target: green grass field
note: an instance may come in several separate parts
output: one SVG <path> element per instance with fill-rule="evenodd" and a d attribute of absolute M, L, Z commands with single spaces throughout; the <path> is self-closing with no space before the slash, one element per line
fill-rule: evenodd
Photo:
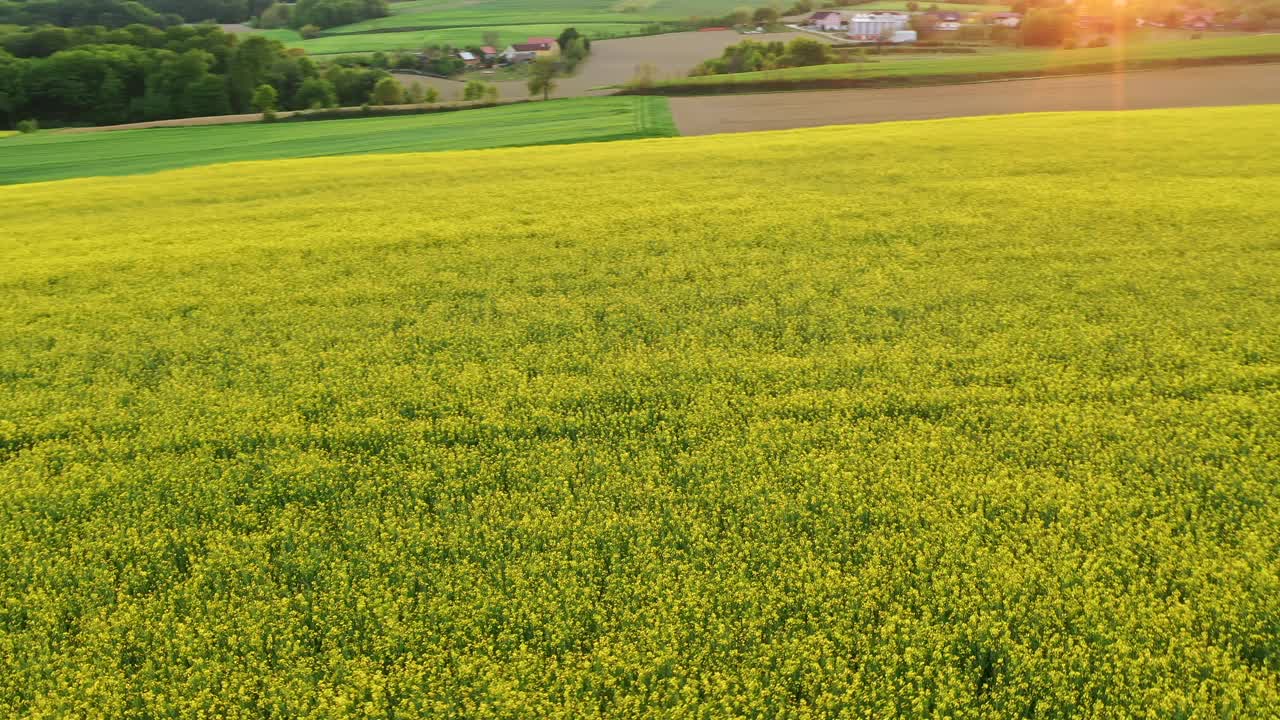
<path fill-rule="evenodd" d="M 470 45 L 480 43 L 487 31 L 498 32 L 502 45 L 523 41 L 531 36 L 557 36 L 564 28 L 572 26 L 587 35 L 597 39 L 641 34 L 645 26 L 655 23 L 681 23 L 695 18 L 720 17 L 742 5 L 734 0 L 475 0 L 467 2 L 452 0 L 411 0 L 392 4 L 392 15 L 326 30 L 326 37 L 305 41 L 289 31 L 270 31 L 279 39 L 314 54 L 331 54 L 415 49 L 432 44 Z M 959 6 L 973 11 L 982 6 Z"/>
<path fill-rule="evenodd" d="M 483 0 L 459 3 L 454 0 L 411 0 L 391 4 L 392 13 L 389 17 L 375 19 L 331 30 L 331 32 L 346 32 L 408 27 L 435 28 L 466 26 L 489 26 L 498 29 L 512 23 L 557 23 L 561 24 L 681 22 L 694 18 L 721 17 L 745 5 L 734 0 L 663 0 L 656 2 L 637 0 Z M 1005 9 L 1007 4 L 978 5 L 939 3 L 939 9 L 955 9 L 978 12 Z M 848 11 L 868 9 L 906 9 L 906 2 L 891 0 L 844 8 Z"/>
<path fill-rule="evenodd" d="M 1273 718 L 1280 696 L 1280 173 L 1280 106 L 1119 113 L 1043 114 L 542 148 L 290 160 L 0 187 L 0 712 L 2 718 L 958 718 Z"/>
<path fill-rule="evenodd" d="M 963 76 L 1012 73 L 1060 72 L 1074 68 L 1108 64 L 1117 65 L 1180 59 L 1198 59 L 1229 58 L 1260 55 L 1273 55 L 1280 60 L 1280 34 L 1209 39 L 1157 42 L 1099 48 L 1010 51 L 978 55 L 921 55 L 872 57 L 876 62 L 826 65 L 737 74 L 684 78 L 658 84 L 672 86 L 706 86 L 748 84 L 760 82 L 924 77 Z"/>
<path fill-rule="evenodd" d="M 100 175 L 122 175 L 225 162 L 356 154 L 430 151 L 587 142 L 677 135 L 665 98 L 606 98 L 556 100 L 474 110 L 397 117 L 151 129 L 68 134 L 46 133 L 6 141 L 0 152 L 0 184 L 21 183 Z"/>
<path fill-rule="evenodd" d="M 501 46 L 522 41 L 532 36 L 557 36 L 564 28 L 572 26 L 594 39 L 642 34 L 644 26 L 654 23 L 680 23 L 694 18 L 723 16 L 742 5 L 734 0 L 658 0 L 476 0 L 469 2 L 450 0 L 411 0 L 392 4 L 392 15 L 328 29 L 325 37 L 305 41 L 294 31 L 265 31 L 268 35 L 317 55 L 417 49 L 427 45 L 442 44 L 460 46 L 480 44 L 486 32 L 498 32 Z M 1005 9 L 1002 5 L 968 5 L 943 3 L 939 8 L 972 11 L 989 11 Z M 905 9 L 905 2 L 884 2 L 858 7 L 864 9 Z"/>
<path fill-rule="evenodd" d="M 693 17 L 723 16 L 742 5 L 731 0 L 663 0 L 656 2 L 641 0 L 482 0 L 459 2 L 452 0 L 412 0 L 393 4 L 391 16 L 335 28 L 331 32 L 358 31 L 392 28 L 441 28 L 467 26 L 490 26 L 496 29 L 516 23 L 535 24 L 645 23 L 667 21 L 683 21 Z"/>
<path fill-rule="evenodd" d="M 288 46 L 301 48 L 313 55 L 326 55 L 350 53 L 389 52 L 399 50 L 416 50 L 431 45 L 449 45 L 460 47 L 483 44 L 485 32 L 492 30 L 497 32 L 502 46 L 522 42 L 531 37 L 557 37 L 567 26 L 563 24 L 544 24 L 540 25 L 514 25 L 497 28 L 482 26 L 446 28 L 430 30 L 332 35 L 306 40 L 295 33 L 293 38 L 278 37 Z M 643 24 L 580 24 L 576 26 L 581 33 L 595 39 L 640 34 Z"/>

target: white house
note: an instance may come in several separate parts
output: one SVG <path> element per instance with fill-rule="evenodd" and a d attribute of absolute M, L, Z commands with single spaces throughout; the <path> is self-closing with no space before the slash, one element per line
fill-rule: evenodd
<path fill-rule="evenodd" d="M 810 19 L 810 24 L 820 30 L 829 31 L 837 31 L 843 29 L 845 25 L 844 17 L 841 13 L 832 11 L 821 11 L 813 14 Z"/>
<path fill-rule="evenodd" d="M 994 25 L 999 25 L 1014 28 L 1019 27 L 1022 18 L 1021 14 L 1008 12 L 1009 13 L 995 13 L 990 16 L 990 22 Z"/>
<path fill-rule="evenodd" d="M 849 19 L 848 34 L 851 39 L 860 40 L 876 40 L 886 31 L 893 32 L 907 28 L 910 21 L 909 13 L 882 11 L 873 11 L 854 15 Z"/>
<path fill-rule="evenodd" d="M 944 22 L 939 22 L 934 25 L 934 31 L 958 31 L 961 25 L 961 23 L 953 21 L 942 21 Z"/>

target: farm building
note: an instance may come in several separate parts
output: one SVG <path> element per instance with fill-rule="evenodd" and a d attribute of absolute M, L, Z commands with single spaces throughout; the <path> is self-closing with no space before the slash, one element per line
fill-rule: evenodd
<path fill-rule="evenodd" d="M 1016 28 L 1020 26 L 1022 18 L 1021 13 L 1004 12 L 1006 13 L 994 13 L 989 16 L 989 20 L 990 24 Z"/>
<path fill-rule="evenodd" d="M 543 38 L 531 38 L 530 42 L 515 44 L 507 48 L 502 55 L 503 59 L 511 63 L 532 61 L 540 57 L 554 56 L 558 52 L 558 44 L 555 40 Z"/>
<path fill-rule="evenodd" d="M 459 51 L 456 56 L 468 66 L 473 66 L 479 63 L 479 59 L 472 53 L 468 51 Z"/>
<path fill-rule="evenodd" d="M 480 48 L 480 49 L 485 59 L 491 59 L 496 57 L 500 54 L 494 47 L 490 46 L 484 46 Z"/>
<path fill-rule="evenodd" d="M 844 17 L 841 13 L 832 11 L 821 11 L 813 14 L 810 19 L 810 24 L 818 29 L 828 31 L 836 31 L 842 29 L 845 25 Z"/>
<path fill-rule="evenodd" d="M 874 11 L 852 15 L 848 27 L 848 35 L 851 39 L 860 40 L 876 40 L 886 31 L 892 32 L 904 29 L 909 25 L 909 17 L 908 13 L 882 11 L 884 12 Z"/>

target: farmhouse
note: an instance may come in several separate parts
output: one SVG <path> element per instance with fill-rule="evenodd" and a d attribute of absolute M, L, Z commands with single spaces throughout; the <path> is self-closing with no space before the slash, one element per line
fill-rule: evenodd
<path fill-rule="evenodd" d="M 1020 26 L 1022 18 L 1021 13 L 1006 12 L 1002 13 L 994 13 L 989 16 L 989 22 L 993 25 L 998 25 L 1015 28 Z"/>
<path fill-rule="evenodd" d="M 472 53 L 468 51 L 459 51 L 456 56 L 468 66 L 473 66 L 479 64 L 479 59 Z"/>
<path fill-rule="evenodd" d="M 480 49 L 485 59 L 488 60 L 492 59 L 498 56 L 499 52 L 495 48 L 491 46 L 484 46 L 480 48 Z"/>
<path fill-rule="evenodd" d="M 906 28 L 909 23 L 909 14 L 900 12 L 887 12 L 873 11 L 853 15 L 850 19 L 848 29 L 848 35 L 851 39 L 860 40 L 876 40 L 886 31 L 893 32 Z"/>
<path fill-rule="evenodd" d="M 821 11 L 813 14 L 810 19 L 810 24 L 818 29 L 828 31 L 836 31 L 842 29 L 845 25 L 844 17 L 841 13 L 832 11 Z"/>
<path fill-rule="evenodd" d="M 504 60 L 511 63 L 532 61 L 540 57 L 554 56 L 558 50 L 558 44 L 554 39 L 540 38 L 531 38 L 529 42 L 516 44 L 508 47 L 502 54 Z"/>

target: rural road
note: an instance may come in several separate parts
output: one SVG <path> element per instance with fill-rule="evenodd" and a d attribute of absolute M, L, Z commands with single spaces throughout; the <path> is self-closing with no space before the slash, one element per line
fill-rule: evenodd
<path fill-rule="evenodd" d="M 1130 73 L 1048 78 L 960 85 L 886 89 L 865 89 L 673 98 L 670 104 L 681 135 L 698 135 L 862 123 L 1032 112 L 1137 109 L 1280 103 L 1280 64 L 1264 65 L 1222 66 Z"/>

